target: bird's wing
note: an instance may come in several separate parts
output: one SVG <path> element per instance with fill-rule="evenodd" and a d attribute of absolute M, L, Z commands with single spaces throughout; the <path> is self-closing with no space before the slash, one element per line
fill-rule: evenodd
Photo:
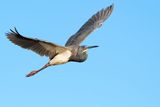
<path fill-rule="evenodd" d="M 113 8 L 113 5 L 112 5 L 108 7 L 99 11 L 90 18 L 78 31 L 79 32 L 77 32 L 69 38 L 65 45 L 66 46 L 74 45 L 78 45 L 92 32 L 97 28 L 101 27 L 103 22 L 109 17 L 112 12 Z"/>
<path fill-rule="evenodd" d="M 12 31 L 6 34 L 8 39 L 16 45 L 17 45 L 23 48 L 31 50 L 42 56 L 49 56 L 47 57 L 52 58 L 59 53 L 60 53 L 67 50 L 67 48 L 60 46 L 57 45 L 52 43 L 43 41 L 41 40 L 29 38 L 25 37 L 18 33 L 18 32 L 15 28 L 15 31 L 11 30 Z"/>

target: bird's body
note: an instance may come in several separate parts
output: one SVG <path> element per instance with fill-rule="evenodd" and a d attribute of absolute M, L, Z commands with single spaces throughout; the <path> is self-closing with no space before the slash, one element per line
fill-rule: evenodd
<path fill-rule="evenodd" d="M 46 68 L 49 66 L 57 65 L 66 63 L 71 61 L 78 62 L 83 62 L 87 59 L 88 55 L 87 53 L 88 49 L 97 47 L 99 46 L 84 46 L 86 45 L 80 46 L 80 43 L 92 32 L 97 28 L 101 27 L 103 22 L 109 17 L 112 12 L 113 8 L 113 5 L 110 6 L 98 12 L 89 19 L 76 33 L 69 38 L 65 45 L 66 46 L 60 46 L 56 44 L 49 42 L 44 41 L 37 39 L 28 38 L 19 34 L 15 27 L 15 31 L 11 30 L 12 31 L 6 34 L 8 39 L 15 44 L 23 48 L 31 50 L 42 56 L 46 56 L 50 59 L 48 63 L 44 65 L 41 69 L 30 72 L 27 76 L 28 77 L 32 76 L 37 73 Z"/>
<path fill-rule="evenodd" d="M 72 54 L 73 53 L 69 50 L 67 50 L 57 55 L 52 59 L 49 61 L 49 64 L 52 65 L 56 65 L 63 64 L 68 62 Z"/>

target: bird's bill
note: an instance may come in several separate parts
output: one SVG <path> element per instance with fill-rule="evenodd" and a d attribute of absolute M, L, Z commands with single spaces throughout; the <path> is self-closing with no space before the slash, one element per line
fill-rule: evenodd
<path fill-rule="evenodd" d="M 88 49 L 96 48 L 100 46 L 87 46 L 86 49 L 83 50 L 83 52 L 87 52 Z"/>
<path fill-rule="evenodd" d="M 88 46 L 87 49 L 90 49 L 100 47 L 98 46 Z"/>

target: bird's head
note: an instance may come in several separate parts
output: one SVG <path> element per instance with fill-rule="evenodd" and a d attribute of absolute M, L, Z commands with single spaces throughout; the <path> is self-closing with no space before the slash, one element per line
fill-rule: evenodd
<path fill-rule="evenodd" d="M 82 62 L 86 60 L 88 56 L 87 51 L 88 53 L 88 49 L 90 49 L 98 47 L 99 46 L 79 46 L 77 54 L 77 58 L 79 58 L 79 62 Z"/>

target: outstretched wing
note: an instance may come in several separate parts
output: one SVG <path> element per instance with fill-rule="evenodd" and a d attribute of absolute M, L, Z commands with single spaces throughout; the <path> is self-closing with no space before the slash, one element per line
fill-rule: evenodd
<path fill-rule="evenodd" d="M 18 32 L 15 27 L 15 31 L 11 30 L 9 31 L 12 31 L 6 34 L 8 39 L 16 45 L 17 45 L 23 48 L 31 50 L 42 56 L 49 56 L 47 57 L 51 58 L 58 54 L 59 53 L 60 53 L 67 50 L 67 48 L 60 46 L 57 45 L 52 43 L 43 41 L 41 40 L 28 38 L 23 36 L 20 34 Z"/>
<path fill-rule="evenodd" d="M 91 17 L 78 31 L 79 32 L 77 32 L 69 38 L 65 45 L 66 46 L 74 45 L 78 45 L 92 32 L 97 28 L 101 27 L 103 22 L 109 17 L 112 12 L 113 8 L 113 5 L 110 6 L 106 8 L 101 10 Z"/>

